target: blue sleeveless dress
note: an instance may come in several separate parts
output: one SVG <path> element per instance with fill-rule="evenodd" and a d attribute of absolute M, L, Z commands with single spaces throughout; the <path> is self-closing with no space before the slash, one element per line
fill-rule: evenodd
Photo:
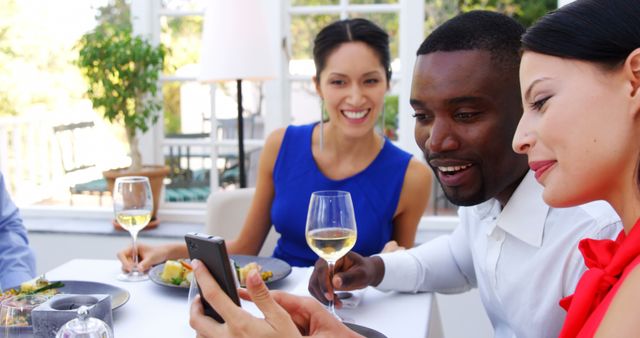
<path fill-rule="evenodd" d="M 274 167 L 273 177 L 275 194 L 271 209 L 271 221 L 280 236 L 272 256 L 283 260 L 294 266 L 312 266 L 319 257 L 306 245 L 305 228 L 308 205 L 312 192 L 320 190 L 342 190 L 350 192 L 354 207 L 358 233 L 358 237 L 353 250 L 364 256 L 369 256 L 380 252 L 384 246 L 391 238 L 393 230 L 392 220 L 398 204 L 407 167 L 412 155 L 398 148 L 386 139 L 381 151 L 366 169 L 346 179 L 334 180 L 326 177 L 319 169 L 313 157 L 311 149 L 312 133 L 315 124 L 298 126 L 289 126 L 286 131 Z"/>

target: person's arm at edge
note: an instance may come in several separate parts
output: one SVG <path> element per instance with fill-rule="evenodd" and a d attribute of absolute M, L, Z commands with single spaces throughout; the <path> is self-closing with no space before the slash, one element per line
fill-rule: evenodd
<path fill-rule="evenodd" d="M 11 199 L 6 188 L 3 175 L 0 172 L 0 287 L 9 287 L 17 285 L 34 277 L 36 273 L 35 260 L 35 256 L 29 245 L 27 233 L 18 209 Z"/>
<path fill-rule="evenodd" d="M 392 237 L 400 247 L 409 248 L 414 247 L 417 229 L 421 219 L 427 207 L 431 191 L 432 177 L 430 171 L 427 166 L 414 158 L 412 158 L 409 163 L 405 176 L 399 201 L 397 210 L 393 220 L 394 226 Z"/>

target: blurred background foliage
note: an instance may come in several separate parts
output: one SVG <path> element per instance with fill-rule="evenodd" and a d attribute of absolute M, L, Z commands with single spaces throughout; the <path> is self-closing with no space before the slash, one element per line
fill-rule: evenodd
<path fill-rule="evenodd" d="M 72 48 L 75 41 L 69 38 L 67 27 L 59 25 L 54 19 L 47 15 L 54 6 L 59 6 L 54 2 L 42 2 L 36 10 L 27 10 L 23 5 L 25 0 L 0 0 L 0 116 L 25 115 L 36 109 L 47 110 L 60 109 L 81 98 L 84 91 L 84 83 L 77 68 L 73 62 Z M 82 20 L 76 20 L 77 25 L 83 25 Z"/>

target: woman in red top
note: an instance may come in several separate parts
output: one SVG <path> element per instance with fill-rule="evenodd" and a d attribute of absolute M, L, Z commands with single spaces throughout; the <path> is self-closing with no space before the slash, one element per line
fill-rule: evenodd
<path fill-rule="evenodd" d="M 578 0 L 545 16 L 527 31 L 522 39 L 524 52 L 520 70 L 520 76 L 524 113 L 514 137 L 514 149 L 519 153 L 527 154 L 530 166 L 539 182 L 545 187 L 543 197 L 552 207 L 566 207 L 600 199 L 608 201 L 621 217 L 624 228 L 617 240 L 583 240 L 579 245 L 589 269 L 582 277 L 573 295 L 559 302 L 568 312 L 560 337 L 640 337 L 640 266 L 640 213 L 640 0 Z"/>

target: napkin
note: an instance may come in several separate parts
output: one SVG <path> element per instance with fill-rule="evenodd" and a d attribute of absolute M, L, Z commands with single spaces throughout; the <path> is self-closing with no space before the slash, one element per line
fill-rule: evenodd
<path fill-rule="evenodd" d="M 362 299 L 367 289 L 363 289 L 348 291 L 337 291 L 338 296 L 342 302 L 343 308 L 354 308 L 358 306 Z"/>
<path fill-rule="evenodd" d="M 348 291 L 337 291 L 338 296 L 340 297 L 344 308 L 354 308 L 358 306 L 364 295 L 367 289 L 363 289 Z M 309 278 L 313 269 L 308 269 L 307 275 L 302 278 L 300 283 L 290 292 L 293 294 L 303 296 L 310 296 L 308 289 L 308 284 Z"/>

